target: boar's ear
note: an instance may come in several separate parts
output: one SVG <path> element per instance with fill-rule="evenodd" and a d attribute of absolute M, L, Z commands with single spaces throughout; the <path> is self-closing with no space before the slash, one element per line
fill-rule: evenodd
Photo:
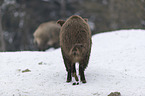
<path fill-rule="evenodd" d="M 64 20 L 58 20 L 57 23 L 58 24 L 62 26 L 65 22 Z"/>
<path fill-rule="evenodd" d="M 83 19 L 87 22 L 88 22 L 88 19 L 86 18 Z"/>

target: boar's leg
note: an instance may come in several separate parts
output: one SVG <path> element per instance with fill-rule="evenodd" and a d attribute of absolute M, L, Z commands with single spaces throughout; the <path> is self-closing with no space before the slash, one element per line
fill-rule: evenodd
<path fill-rule="evenodd" d="M 67 59 L 65 57 L 64 61 L 67 73 L 67 81 L 65 82 L 71 82 L 72 80 L 71 71 L 72 73 L 71 68 L 71 62 Z"/>
<path fill-rule="evenodd" d="M 75 77 L 75 80 L 78 81 L 80 80 L 78 78 L 76 74 L 75 62 L 72 66 L 72 76 Z"/>
<path fill-rule="evenodd" d="M 84 72 L 88 64 L 89 59 L 89 55 L 91 54 L 87 54 L 82 61 L 79 62 L 79 70 L 80 78 L 82 82 L 82 83 L 86 83 L 86 81 L 85 77 Z"/>
<path fill-rule="evenodd" d="M 67 81 L 65 82 L 71 82 L 72 80 L 71 74 L 71 70 L 69 68 L 67 76 Z"/>
<path fill-rule="evenodd" d="M 67 81 L 65 82 L 71 82 L 72 81 L 71 72 L 71 61 L 69 59 L 68 60 L 64 54 L 63 50 L 61 50 L 62 52 L 62 54 L 64 62 L 66 68 L 67 74 Z"/>
<path fill-rule="evenodd" d="M 86 83 L 85 75 L 84 74 L 84 70 L 85 70 L 83 66 L 82 66 L 80 62 L 79 69 L 80 78 L 82 82 L 82 83 Z"/>

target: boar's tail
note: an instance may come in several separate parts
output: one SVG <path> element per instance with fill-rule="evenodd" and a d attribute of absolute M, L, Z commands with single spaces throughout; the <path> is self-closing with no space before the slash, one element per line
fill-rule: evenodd
<path fill-rule="evenodd" d="M 80 51 L 84 46 L 81 44 L 75 44 L 70 51 L 70 54 L 74 56 L 79 56 L 80 55 Z"/>

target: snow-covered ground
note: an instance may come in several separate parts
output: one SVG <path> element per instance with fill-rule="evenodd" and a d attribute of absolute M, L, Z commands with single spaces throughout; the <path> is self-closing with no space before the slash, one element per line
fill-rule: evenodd
<path fill-rule="evenodd" d="M 48 52 L 39 52 L 35 51 L 31 52 L 30 51 L 16 52 L 0 52 L 0 96 L 106 96 L 112 92 L 120 92 L 122 96 L 145 96 L 145 30 L 139 30 L 124 30 L 116 31 L 105 33 L 95 35 L 92 37 L 93 41 L 92 50 L 89 64 L 85 72 L 87 83 L 85 84 L 80 83 L 79 85 L 73 86 L 72 83 L 66 83 L 66 73 L 62 58 L 60 49 L 47 51 Z"/>

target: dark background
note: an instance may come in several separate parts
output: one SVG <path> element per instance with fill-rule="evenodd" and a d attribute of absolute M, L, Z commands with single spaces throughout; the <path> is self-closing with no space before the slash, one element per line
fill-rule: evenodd
<path fill-rule="evenodd" d="M 98 33 L 105 32 L 113 30 L 126 29 L 134 29 L 136 28 L 141 29 L 145 29 L 145 0 L 0 0 L 0 51 L 8 51 L 29 50 L 36 50 L 36 48 L 33 43 L 33 34 L 36 29 L 41 23 L 54 20 L 56 21 L 60 19 L 65 19 L 72 15 L 79 15 L 85 18 L 88 18 L 92 31 L 92 34 L 96 34 Z"/>

